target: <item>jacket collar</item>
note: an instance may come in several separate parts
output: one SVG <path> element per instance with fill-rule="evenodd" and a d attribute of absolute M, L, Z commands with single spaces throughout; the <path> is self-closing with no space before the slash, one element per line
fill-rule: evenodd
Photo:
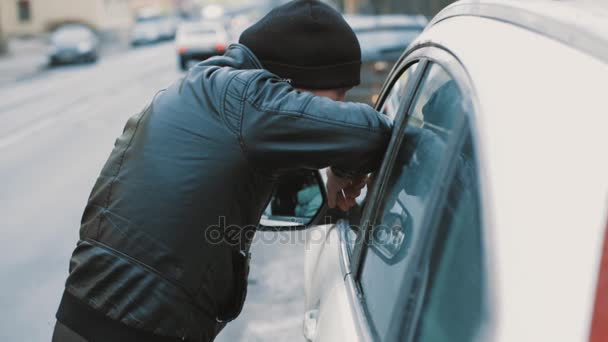
<path fill-rule="evenodd" d="M 231 67 L 237 69 L 264 69 L 261 63 L 251 50 L 245 46 L 241 44 L 236 43 L 230 45 L 224 55 L 218 59 L 214 59 L 214 65 Z"/>

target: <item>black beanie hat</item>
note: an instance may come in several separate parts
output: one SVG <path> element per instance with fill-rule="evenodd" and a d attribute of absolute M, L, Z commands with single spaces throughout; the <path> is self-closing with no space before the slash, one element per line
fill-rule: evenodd
<path fill-rule="evenodd" d="M 239 42 L 251 49 L 266 69 L 282 78 L 289 79 L 294 87 L 309 89 L 333 89 L 356 86 L 360 83 L 361 51 L 357 37 L 339 12 L 327 5 L 315 0 L 295 0 L 274 9 L 264 17 L 241 34 Z"/>

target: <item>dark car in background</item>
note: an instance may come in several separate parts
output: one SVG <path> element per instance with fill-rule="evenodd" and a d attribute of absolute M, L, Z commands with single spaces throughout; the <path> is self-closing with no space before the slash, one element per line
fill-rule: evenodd
<path fill-rule="evenodd" d="M 99 45 L 99 40 L 93 30 L 83 25 L 70 24 L 62 26 L 55 30 L 50 37 L 51 50 L 49 56 L 49 61 L 50 65 L 55 65 L 68 63 L 89 62 L 94 62 L 98 59 Z"/>
<path fill-rule="evenodd" d="M 220 55 L 224 53 L 229 42 L 229 35 L 222 21 L 195 22 L 184 23 L 179 26 L 176 38 L 176 46 L 178 54 L 178 64 L 181 70 L 187 70 L 191 62 L 200 61 L 216 55 Z"/>
<path fill-rule="evenodd" d="M 347 96 L 347 101 L 361 102 L 373 105 L 377 99 L 384 81 L 395 63 L 406 48 L 424 29 L 428 21 L 426 17 L 418 15 L 348 15 L 344 17 L 352 27 L 358 38 L 361 46 L 362 54 L 361 85 L 350 91 Z"/>

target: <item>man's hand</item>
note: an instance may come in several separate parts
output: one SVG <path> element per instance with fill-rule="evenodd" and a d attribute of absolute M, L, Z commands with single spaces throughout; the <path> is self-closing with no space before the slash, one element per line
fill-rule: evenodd
<path fill-rule="evenodd" d="M 347 211 L 357 204 L 355 199 L 360 195 L 362 189 L 366 184 L 367 176 L 360 177 L 355 179 L 349 179 L 341 178 L 335 175 L 330 168 L 327 171 L 327 181 L 328 203 L 329 207 L 333 208 L 337 206 L 343 211 Z"/>

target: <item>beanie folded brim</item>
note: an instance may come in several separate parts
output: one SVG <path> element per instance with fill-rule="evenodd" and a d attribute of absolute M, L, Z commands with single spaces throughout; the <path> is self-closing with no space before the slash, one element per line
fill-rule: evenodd
<path fill-rule="evenodd" d="M 284 79 L 287 79 L 293 86 L 297 88 L 314 90 L 329 89 L 348 88 L 356 86 L 360 84 L 360 76 L 361 62 L 357 61 L 335 65 L 325 66 L 306 67 L 283 64 L 270 61 L 266 61 L 262 60 L 263 67 Z"/>

